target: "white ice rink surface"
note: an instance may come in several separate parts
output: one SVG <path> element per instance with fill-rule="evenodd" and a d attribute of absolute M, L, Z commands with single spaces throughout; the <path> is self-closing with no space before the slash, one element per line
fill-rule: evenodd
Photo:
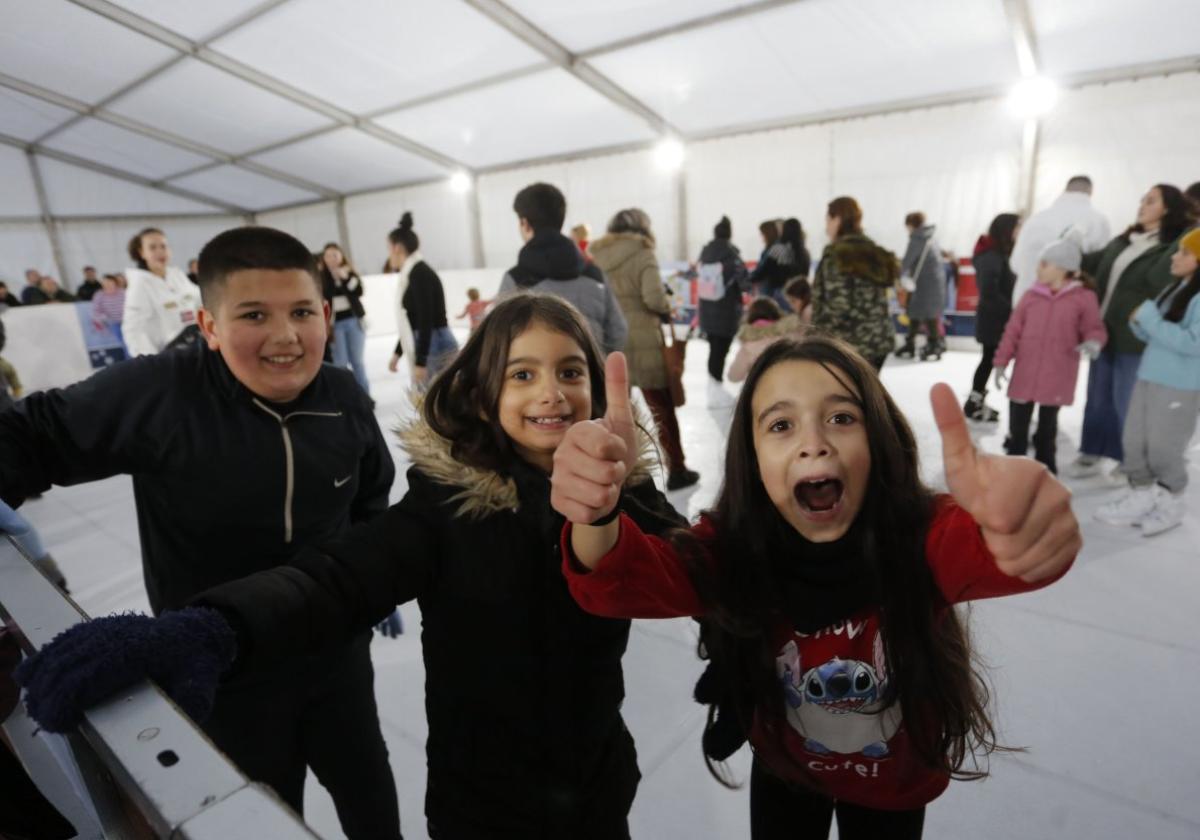
<path fill-rule="evenodd" d="M 1200 834 L 1200 715 L 1196 710 L 1200 687 L 1200 481 L 1194 447 L 1188 515 L 1182 527 L 1152 539 L 1092 521 L 1091 512 L 1114 490 L 1100 478 L 1072 484 L 1086 542 L 1076 566 L 1060 583 L 1038 593 L 978 603 L 971 612 L 974 637 L 996 685 L 995 711 L 1004 743 L 1028 746 L 1028 752 L 994 758 L 991 777 L 984 782 L 956 783 L 928 809 L 926 838 L 1132 838 L 1136 840 L 1195 840 Z M 690 621 L 635 622 L 625 663 L 627 694 L 625 716 L 637 742 L 643 779 L 631 817 L 633 837 L 653 840 L 748 837 L 747 790 L 726 791 L 707 774 L 699 746 L 705 711 L 690 699 L 700 668 Z M 147 610 L 130 480 L 124 477 L 76 487 L 55 489 L 21 509 L 37 526 L 68 577 L 75 598 L 92 616 L 128 609 Z M 374 639 L 377 699 L 397 783 L 405 838 L 424 838 L 425 729 L 418 609 L 412 603 L 402 608 L 408 632 L 398 640 Z M 692 517 L 715 498 L 732 400 L 708 389 L 705 342 L 691 343 L 686 376 L 688 403 L 679 414 L 689 466 L 703 473 L 699 486 L 670 496 L 679 509 Z M 942 485 L 940 443 L 928 403 L 929 385 L 945 380 L 965 395 L 979 355 L 952 351 L 939 362 L 887 361 L 882 378 L 916 429 L 928 482 Z M 390 428 L 404 403 L 405 378 L 385 371 L 392 342 L 381 336 L 368 341 L 369 368 L 380 424 Z M 325 838 L 342 838 L 330 799 L 310 773 L 305 805 L 308 822 Z M 1073 459 L 1083 411 L 1084 369 L 1075 406 L 1060 415 L 1059 465 Z M 1000 452 L 1003 425 L 980 429 L 976 440 L 984 451 Z M 392 501 L 403 495 L 406 464 L 394 447 L 398 476 Z M 750 758 L 745 748 L 731 762 L 737 776 L 745 780 Z M 1005 402 L 993 396 L 991 402 L 1004 413 Z"/>

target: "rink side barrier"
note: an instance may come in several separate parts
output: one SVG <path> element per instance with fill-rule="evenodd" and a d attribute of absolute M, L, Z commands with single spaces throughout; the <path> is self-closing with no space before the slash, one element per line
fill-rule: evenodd
<path fill-rule="evenodd" d="M 80 829 L 80 838 L 170 838 L 176 840 L 259 840 L 266 837 L 287 840 L 317 837 L 272 791 L 247 779 L 156 686 L 145 681 L 90 709 L 78 731 L 65 737 L 36 732 L 20 704 L 4 723 L 4 730 L 41 791 Z M 61 593 L 26 557 L 9 537 L 0 535 L 0 616 L 22 636 L 26 654 L 47 645 L 55 636 L 88 617 L 69 597 Z M 93 816 L 95 826 L 81 826 L 76 813 Z"/>

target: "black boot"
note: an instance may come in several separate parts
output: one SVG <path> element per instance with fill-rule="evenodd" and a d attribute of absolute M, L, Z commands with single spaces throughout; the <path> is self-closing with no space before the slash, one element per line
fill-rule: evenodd
<path fill-rule="evenodd" d="M 939 338 L 930 338 L 923 347 L 920 354 L 920 361 L 926 361 L 932 358 L 939 361 L 946 347 Z"/>
<path fill-rule="evenodd" d="M 999 422 L 999 412 L 985 404 L 986 391 L 973 391 L 963 405 L 964 414 L 970 420 L 978 422 Z"/>
<path fill-rule="evenodd" d="M 894 351 L 894 355 L 898 358 L 906 358 L 910 359 L 914 358 L 916 353 L 915 342 L 915 337 L 911 330 L 901 348 Z"/>

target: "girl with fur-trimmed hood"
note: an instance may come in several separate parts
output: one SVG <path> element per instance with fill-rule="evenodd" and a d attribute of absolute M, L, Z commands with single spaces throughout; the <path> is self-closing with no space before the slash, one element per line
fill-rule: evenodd
<path fill-rule="evenodd" d="M 432 383 L 416 418 L 400 428 L 401 443 L 412 460 L 405 497 L 378 518 L 329 544 L 302 552 L 289 564 L 208 590 L 189 608 L 150 621 L 142 646 L 156 659 L 210 661 L 209 698 L 221 671 L 244 671 L 283 657 L 314 650 L 380 622 L 399 604 L 416 598 L 421 608 L 428 727 L 426 812 L 430 838 L 561 837 L 626 840 L 627 817 L 640 778 L 634 744 L 620 713 L 624 692 L 622 664 L 631 622 L 595 617 L 575 605 L 561 572 L 560 538 L 565 519 L 550 508 L 550 475 L 556 448 L 572 424 L 605 415 L 604 361 L 578 310 L 553 295 L 517 294 L 497 304 L 454 361 Z M 653 447 L 644 433 L 642 451 L 623 453 L 622 466 L 607 477 L 619 508 L 650 533 L 661 533 L 685 523 L 654 485 L 645 452 Z M 102 635 L 109 619 L 98 619 L 69 631 Z M 188 627 L 172 643 L 163 640 L 166 619 Z M 96 697 L 80 697 L 81 710 Z M 128 680 L 145 676 L 151 664 Z"/>

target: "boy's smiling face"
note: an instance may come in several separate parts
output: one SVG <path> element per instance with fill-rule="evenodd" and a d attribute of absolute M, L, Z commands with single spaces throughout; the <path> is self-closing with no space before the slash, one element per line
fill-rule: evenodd
<path fill-rule="evenodd" d="M 253 393 L 273 402 L 284 403 L 294 400 L 315 378 L 322 364 L 327 335 L 328 306 L 312 275 L 303 269 L 244 269 L 230 273 L 216 291 L 212 308 L 206 307 L 199 312 L 200 327 L 211 350 L 219 351 L 235 377 Z"/>

